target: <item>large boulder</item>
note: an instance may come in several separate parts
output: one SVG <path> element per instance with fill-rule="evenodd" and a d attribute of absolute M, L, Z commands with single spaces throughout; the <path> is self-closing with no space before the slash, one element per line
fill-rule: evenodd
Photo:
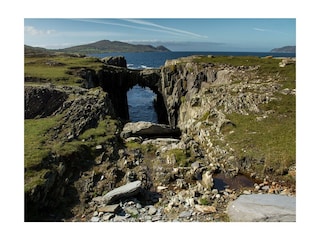
<path fill-rule="evenodd" d="M 297 198 L 283 195 L 267 194 L 253 194 L 251 195 L 241 195 L 239 198 L 232 202 L 230 202 L 227 208 L 227 213 L 229 217 L 230 221 L 235 222 L 296 222 L 296 199 Z"/>
<path fill-rule="evenodd" d="M 140 121 L 138 122 L 133 122 L 127 123 L 124 127 L 122 132 L 121 133 L 121 137 L 123 138 L 136 137 L 140 136 L 143 137 L 155 137 L 168 136 L 173 137 L 178 136 L 181 134 L 179 129 L 177 128 L 172 128 L 168 125 L 163 124 L 159 124 L 148 122 Z"/>
<path fill-rule="evenodd" d="M 122 56 L 116 56 L 114 57 L 106 57 L 102 59 L 102 61 L 109 65 L 121 67 L 125 67 L 126 69 L 127 65 L 126 59 Z"/>
<path fill-rule="evenodd" d="M 127 184 L 120 187 L 114 189 L 106 194 L 102 197 L 102 201 L 106 204 L 110 204 L 120 199 L 127 198 L 134 196 L 141 192 L 141 186 L 142 182 L 138 180 L 139 181 L 136 181 L 128 183 Z"/>

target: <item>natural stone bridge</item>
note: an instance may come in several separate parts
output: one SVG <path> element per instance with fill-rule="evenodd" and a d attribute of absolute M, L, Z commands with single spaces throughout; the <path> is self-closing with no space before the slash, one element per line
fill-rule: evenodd
<path fill-rule="evenodd" d="M 223 69 L 216 69 L 208 64 L 200 65 L 192 62 L 192 58 L 185 58 L 178 60 L 170 60 L 166 61 L 165 65 L 159 69 L 132 70 L 126 68 L 124 63 L 119 66 L 114 66 L 108 62 L 103 68 L 97 72 L 92 71 L 88 71 L 85 84 L 87 88 L 101 86 L 107 93 L 113 104 L 116 113 L 121 119 L 125 121 L 129 120 L 129 115 L 127 97 L 127 91 L 136 85 L 143 87 L 148 87 L 155 93 L 157 97 L 155 105 L 155 109 L 158 115 L 158 123 L 167 124 L 174 128 L 179 127 L 179 121 L 183 118 L 180 107 L 183 101 L 190 101 L 194 99 L 200 89 L 207 84 L 227 84 L 230 80 L 230 71 Z"/>
<path fill-rule="evenodd" d="M 109 97 L 113 103 L 115 110 L 119 117 L 125 120 L 129 120 L 129 115 L 127 97 L 127 93 L 129 89 L 136 85 L 143 87 L 148 87 L 156 94 L 157 98 L 155 104 L 155 109 L 158 114 L 158 122 L 167 124 L 168 122 L 167 111 L 161 91 L 160 76 L 160 69 L 144 70 L 132 70 L 124 68 L 116 67 L 112 67 L 108 66 L 103 70 L 98 73 L 99 84 L 109 95 Z"/>

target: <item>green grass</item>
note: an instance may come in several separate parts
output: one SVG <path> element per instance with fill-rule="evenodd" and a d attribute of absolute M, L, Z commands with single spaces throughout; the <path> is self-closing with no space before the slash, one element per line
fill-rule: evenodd
<path fill-rule="evenodd" d="M 80 76 L 77 76 L 76 69 L 84 68 L 93 70 L 97 71 L 102 68 L 103 64 L 96 58 L 85 57 L 59 56 L 48 56 L 44 57 L 25 57 L 24 70 L 24 77 L 31 77 L 35 79 L 42 79 L 43 82 L 48 83 L 53 83 L 59 85 L 79 85 Z"/>
<path fill-rule="evenodd" d="M 38 171 L 27 171 L 25 174 L 25 179 L 24 190 L 25 192 L 29 192 L 37 186 L 39 186 L 44 185 L 46 181 L 45 178 L 46 174 L 50 172 L 50 170 L 46 169 L 42 169 Z"/>
<path fill-rule="evenodd" d="M 24 135 L 25 143 L 24 155 L 25 161 L 25 191 L 29 191 L 37 186 L 45 183 L 45 174 L 55 169 L 54 165 L 46 163 L 44 165 L 44 161 L 49 158 L 51 153 L 57 154 L 61 156 L 70 156 L 78 153 L 85 152 L 88 157 L 94 158 L 95 146 L 99 144 L 103 144 L 114 138 L 117 127 L 117 121 L 108 116 L 104 120 L 99 121 L 98 126 L 87 130 L 76 139 L 70 142 L 63 142 L 58 139 L 56 140 L 52 139 L 50 129 L 59 125 L 63 115 L 56 115 L 58 116 L 36 119 L 28 119 L 24 121 L 25 129 Z"/>
<path fill-rule="evenodd" d="M 258 115 L 253 114 L 247 115 L 243 115 L 235 113 L 226 116 L 235 124 L 235 127 L 230 126 L 226 126 L 226 129 L 221 129 L 225 133 L 232 131 L 235 133 L 230 134 L 226 134 L 226 140 L 235 151 L 238 157 L 247 157 L 255 159 L 263 159 L 265 162 L 265 168 L 272 169 L 277 173 L 282 174 L 288 169 L 288 167 L 295 163 L 296 157 L 296 130 L 295 107 L 295 96 L 288 96 L 283 95 L 280 100 L 275 100 L 264 106 L 267 109 L 271 109 L 275 110 L 275 113 L 269 114 L 268 117 L 258 122 L 256 118 Z M 262 170 L 264 166 L 254 166 L 258 170 Z"/>
<path fill-rule="evenodd" d="M 279 63 L 283 60 L 274 58 L 262 58 L 254 56 L 217 56 L 213 58 L 205 56 L 197 58 L 196 57 L 193 61 L 197 63 L 206 63 L 225 64 L 233 66 L 259 66 L 259 69 L 257 71 L 257 75 L 261 77 L 265 77 L 269 76 L 279 78 L 279 82 L 283 85 L 283 88 L 295 88 L 296 70 L 295 72 L 296 64 L 291 64 L 286 66 L 282 68 L 279 67 Z"/>
<path fill-rule="evenodd" d="M 47 133 L 50 129 L 57 125 L 57 122 L 61 119 L 61 115 L 59 116 L 51 117 L 36 119 L 28 119 L 24 120 L 24 146 L 25 168 L 33 168 L 40 164 L 44 158 L 46 158 L 51 150 L 51 146 L 47 144 L 49 137 Z"/>
<path fill-rule="evenodd" d="M 245 157 L 260 160 L 264 160 L 264 165 L 257 165 L 252 167 L 259 171 L 263 171 L 269 169 L 278 174 L 285 174 L 289 166 L 295 164 L 296 158 L 296 95 L 286 95 L 279 93 L 275 93 L 274 96 L 277 100 L 273 100 L 267 104 L 262 104 L 258 107 L 264 111 L 273 110 L 274 112 L 267 115 L 267 118 L 257 122 L 257 117 L 261 117 L 261 115 L 252 113 L 245 115 L 234 113 L 225 116 L 235 125 L 229 124 L 222 127 L 221 133 L 225 135 L 225 140 L 235 151 L 235 155 L 240 158 Z M 266 58 L 262 58 L 250 56 L 242 57 L 234 57 L 218 56 L 213 58 L 209 57 L 202 57 L 196 58 L 192 61 L 199 63 L 208 63 L 225 64 L 233 66 L 259 66 L 258 70 L 254 70 L 257 78 L 249 79 L 249 81 L 254 81 L 258 79 L 264 83 L 264 81 L 272 81 L 279 84 L 280 88 L 279 90 L 287 88 L 292 89 L 296 89 L 296 64 L 288 65 L 282 68 L 279 65 L 280 59 Z M 200 120 L 204 120 L 208 118 L 208 113 L 205 113 Z M 238 84 L 235 80 L 232 84 Z"/>
<path fill-rule="evenodd" d="M 194 58 L 193 62 L 200 63 L 208 63 L 225 64 L 235 66 L 250 66 L 263 65 L 267 66 L 267 65 L 271 66 L 278 65 L 281 60 L 279 59 L 274 59 L 262 58 L 254 56 L 216 56 L 212 58 L 213 57 L 201 56 L 203 57 Z"/>
<path fill-rule="evenodd" d="M 156 150 L 156 146 L 150 143 L 146 144 L 142 144 L 134 141 L 130 141 L 125 143 L 126 148 L 130 150 L 140 149 L 141 150 L 143 154 L 150 153 L 154 153 Z"/>
<path fill-rule="evenodd" d="M 82 133 L 79 137 L 80 141 L 84 140 L 89 146 L 95 146 L 101 144 L 102 144 L 113 138 L 114 138 L 116 130 L 117 130 L 117 121 L 113 119 L 112 120 L 110 116 L 107 116 L 106 119 L 100 121 L 97 127 L 95 128 L 91 128 Z"/>
<path fill-rule="evenodd" d="M 210 200 L 206 198 L 203 198 L 203 197 L 199 199 L 199 204 L 202 205 L 209 205 L 210 204 Z"/>
<path fill-rule="evenodd" d="M 174 155 L 176 160 L 176 165 L 180 167 L 187 167 L 191 165 L 194 160 L 191 156 L 190 152 L 182 149 L 172 149 L 167 152 L 168 155 Z"/>
<path fill-rule="evenodd" d="M 45 183 L 44 177 L 50 170 L 42 167 L 43 160 L 45 160 L 49 155 L 51 151 L 51 146 L 47 142 L 49 139 L 48 131 L 57 124 L 61 117 L 60 115 L 55 117 L 51 117 L 36 119 L 28 119 L 24 121 L 24 156 L 25 178 L 25 191 L 29 191 L 37 185 L 41 185 Z"/>

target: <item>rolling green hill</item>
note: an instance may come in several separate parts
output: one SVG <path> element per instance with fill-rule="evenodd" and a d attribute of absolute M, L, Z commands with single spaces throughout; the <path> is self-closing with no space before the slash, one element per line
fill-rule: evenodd
<path fill-rule="evenodd" d="M 59 51 L 68 52 L 66 53 L 71 53 L 90 54 L 95 53 L 116 52 L 166 52 L 171 51 L 163 46 L 154 47 L 150 45 L 136 45 L 118 41 L 101 40 L 97 42 L 83 45 L 75 46 L 63 49 L 59 49 Z"/>

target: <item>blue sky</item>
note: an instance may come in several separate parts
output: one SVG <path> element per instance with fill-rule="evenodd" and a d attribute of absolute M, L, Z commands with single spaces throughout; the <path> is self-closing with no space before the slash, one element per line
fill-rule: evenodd
<path fill-rule="evenodd" d="M 49 48 L 61 48 L 94 42 L 101 40 L 121 41 L 136 44 L 150 44 L 156 46 L 163 45 L 173 51 L 269 51 L 273 48 L 289 45 L 296 45 L 296 23 L 295 19 L 278 19 L 264 18 L 266 19 L 240 18 L 236 19 L 228 18 L 213 19 L 203 18 L 158 18 L 128 19 L 110 18 L 100 19 L 86 18 L 64 19 L 60 18 L 56 19 L 34 19 L 26 18 L 24 21 L 24 40 L 27 45 Z"/>
<path fill-rule="evenodd" d="M 296 20 L 293 18 L 282 18 L 278 19 L 270 18 L 259 19 L 249 18 L 221 18 L 217 19 L 211 18 L 194 18 L 190 19 L 180 18 L 159 18 L 127 19 L 111 18 L 103 19 L 83 18 L 68 19 L 58 18 L 56 19 L 24 18 L 24 43 L 28 45 L 49 48 L 62 48 L 95 42 L 101 40 L 121 41 L 136 44 L 150 44 L 156 46 L 163 45 L 173 51 L 270 51 L 271 49 L 288 45 L 296 45 Z"/>

